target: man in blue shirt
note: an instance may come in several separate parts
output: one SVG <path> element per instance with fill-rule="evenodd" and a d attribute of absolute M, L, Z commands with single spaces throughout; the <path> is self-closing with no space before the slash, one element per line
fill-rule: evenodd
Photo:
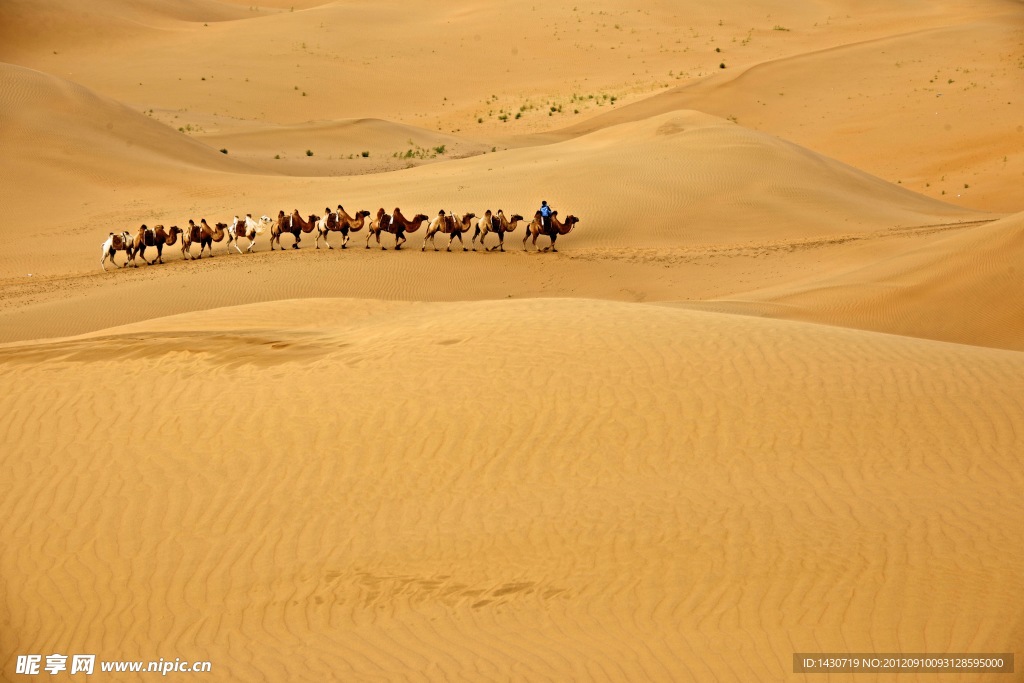
<path fill-rule="evenodd" d="M 553 212 L 551 208 L 545 200 L 542 204 L 539 210 L 541 215 L 544 229 L 546 233 L 550 234 L 552 229 L 551 224 L 551 217 Z"/>

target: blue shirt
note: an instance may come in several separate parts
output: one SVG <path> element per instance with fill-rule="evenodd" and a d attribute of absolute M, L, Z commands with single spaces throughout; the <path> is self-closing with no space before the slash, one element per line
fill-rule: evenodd
<path fill-rule="evenodd" d="M 543 218 L 550 217 L 552 212 L 550 206 L 544 205 L 540 208 L 540 212 Z"/>

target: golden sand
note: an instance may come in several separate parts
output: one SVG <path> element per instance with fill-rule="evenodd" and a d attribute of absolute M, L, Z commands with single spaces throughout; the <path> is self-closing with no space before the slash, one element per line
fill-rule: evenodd
<path fill-rule="evenodd" d="M 886 3 L 845 0 L 706 4 L 610 0 L 541 3 L 167 2 L 9 0 L 0 6 L 0 135 L 4 249 L 0 256 L 0 510 L 0 680 L 12 679 L 19 654 L 94 653 L 102 660 L 210 660 L 206 681 L 443 680 L 852 680 L 853 676 L 793 675 L 793 652 L 1012 652 L 1021 644 L 1024 392 L 1024 175 L 1022 7 L 1006 0 Z M 231 217 L 401 208 L 405 215 L 497 211 L 531 217 L 543 198 L 581 223 L 546 254 L 527 241 L 523 224 L 505 238 L 435 252 L 420 229 L 399 252 L 355 232 L 347 250 L 314 248 L 313 234 L 273 254 L 263 233 L 252 255 L 213 244 L 214 258 L 184 261 L 178 244 L 164 250 L 165 264 L 102 272 L 99 247 L 110 232 Z M 1003 680 L 1005 675 L 944 674 L 943 680 Z M 149 680 L 153 674 L 96 674 L 117 681 Z"/>

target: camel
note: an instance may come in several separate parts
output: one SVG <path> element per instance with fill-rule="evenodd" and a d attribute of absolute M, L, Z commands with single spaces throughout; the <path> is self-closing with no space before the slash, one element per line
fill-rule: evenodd
<path fill-rule="evenodd" d="M 178 235 L 184 232 L 176 226 L 172 226 L 168 232 L 161 223 L 150 230 L 145 225 L 141 226 L 134 239 L 133 248 L 133 254 L 131 260 L 132 265 L 136 267 L 135 260 L 140 254 L 147 265 L 152 265 L 158 262 L 163 264 L 162 253 L 164 246 L 171 246 L 176 243 Z M 154 260 L 150 261 L 145 258 L 145 251 L 147 247 L 155 247 L 157 251 L 157 256 Z"/>
<path fill-rule="evenodd" d="M 115 233 L 111 232 L 108 237 L 102 245 L 101 266 L 104 271 L 106 271 L 105 263 L 108 258 L 115 267 L 120 268 L 124 267 L 116 264 L 115 255 L 119 251 L 124 251 L 126 254 L 126 266 L 133 256 L 133 245 L 131 237 L 127 230 L 120 233 Z"/>
<path fill-rule="evenodd" d="M 375 218 L 369 226 L 365 248 L 369 250 L 369 241 L 371 237 L 376 237 L 377 243 L 380 244 L 380 232 L 394 232 L 391 225 L 391 215 L 386 213 L 382 206 L 376 214 Z M 381 246 L 382 249 L 386 249 L 386 247 Z"/>
<path fill-rule="evenodd" d="M 465 214 L 460 221 L 454 212 L 447 215 L 442 209 L 436 218 L 429 222 L 421 251 L 425 251 L 428 239 L 436 252 L 438 251 L 434 239 L 437 233 L 449 234 L 449 241 L 446 251 L 450 251 L 453 240 L 457 237 L 463 247 L 463 251 L 467 251 L 462 237 L 463 233 L 468 232 L 475 214 L 470 212 Z"/>
<path fill-rule="evenodd" d="M 253 219 L 251 214 L 246 214 L 244 220 L 238 218 L 238 216 L 234 216 L 232 222 L 228 228 L 228 250 L 233 245 L 240 255 L 242 252 L 237 243 L 243 236 L 249 240 L 249 245 L 246 250 L 246 253 L 251 253 L 255 243 L 256 236 L 263 233 L 266 225 L 270 225 L 273 221 L 269 216 L 263 215 L 258 222 Z"/>
<path fill-rule="evenodd" d="M 144 252 L 147 246 L 155 246 L 155 236 L 154 231 L 144 224 L 142 224 L 137 231 L 132 240 L 132 246 L 131 255 L 127 264 L 133 267 L 137 267 L 136 259 L 141 251 L 143 254 L 143 258 L 147 265 L 152 265 L 149 261 L 145 259 Z"/>
<path fill-rule="evenodd" d="M 213 257 L 212 243 L 222 241 L 227 233 L 228 224 L 218 223 L 212 229 L 203 217 L 200 225 L 196 225 L 192 219 L 189 220 L 189 226 L 182 234 L 182 248 L 183 258 L 187 255 L 188 259 L 202 258 L 204 250 L 208 247 L 210 251 L 209 257 Z M 192 257 L 191 248 L 194 242 L 200 243 L 201 249 L 198 257 Z"/>
<path fill-rule="evenodd" d="M 279 211 L 277 222 L 271 229 L 271 250 L 274 250 L 274 246 L 275 240 L 279 248 L 283 249 L 280 242 L 281 235 L 286 232 L 293 234 L 295 241 L 292 246 L 293 249 L 299 249 L 298 243 L 301 241 L 301 233 L 307 233 L 312 232 L 315 228 L 316 222 L 320 220 L 318 216 L 314 215 L 309 215 L 307 222 L 303 220 L 297 209 L 290 215 L 285 215 L 283 211 Z"/>
<path fill-rule="evenodd" d="M 393 211 L 391 224 L 396 230 L 396 250 L 400 249 L 407 240 L 404 233 L 414 233 L 420 228 L 424 221 L 428 221 L 429 217 L 424 214 L 417 214 L 411 221 L 405 218 L 400 209 L 397 206 Z M 401 242 L 397 241 L 401 236 Z"/>
<path fill-rule="evenodd" d="M 513 214 L 510 221 L 505 216 L 502 210 L 499 209 L 496 215 L 492 216 L 489 209 L 477 224 L 472 241 L 474 252 L 477 237 L 479 236 L 481 246 L 490 251 L 497 249 L 504 251 L 503 244 L 505 233 L 509 233 L 514 231 L 519 221 L 523 220 L 522 216 L 518 214 Z M 493 232 L 499 236 L 499 244 L 494 247 L 487 249 L 484 243 L 486 235 Z"/>
<path fill-rule="evenodd" d="M 403 216 L 400 209 L 396 208 L 392 215 L 387 215 L 382 207 L 376 213 L 376 219 L 370 224 L 365 248 L 369 248 L 369 241 L 371 236 L 376 237 L 377 243 L 380 244 L 380 233 L 385 232 L 394 234 L 396 241 L 395 250 L 400 249 L 402 244 L 408 240 L 405 236 L 406 231 L 410 233 L 417 231 L 424 221 L 430 218 L 423 214 L 417 214 L 411 222 Z M 381 249 L 387 249 L 382 244 Z"/>
<path fill-rule="evenodd" d="M 541 235 L 548 235 L 551 240 L 551 244 L 547 247 L 539 251 L 547 252 L 549 250 L 556 253 L 555 242 L 558 236 L 568 234 L 579 221 L 578 218 L 572 215 L 568 216 L 564 224 L 557 220 L 558 211 L 553 211 L 551 218 L 551 223 L 553 230 L 549 233 L 544 230 L 543 223 L 540 212 L 536 211 L 533 220 L 528 227 L 523 242 L 524 250 L 528 250 L 526 244 L 527 239 L 532 235 L 533 239 L 532 243 L 536 249 L 537 238 Z"/>
<path fill-rule="evenodd" d="M 327 239 L 330 231 L 338 231 L 342 233 L 343 239 L 341 248 L 346 250 L 350 232 L 357 232 L 362 229 L 365 223 L 365 219 L 371 215 L 369 211 L 364 210 L 358 211 L 355 217 L 349 216 L 340 203 L 337 212 L 331 212 L 329 208 L 325 208 L 325 217 L 317 222 L 316 248 L 319 249 L 319 239 L 323 238 L 329 249 L 333 249 Z"/>

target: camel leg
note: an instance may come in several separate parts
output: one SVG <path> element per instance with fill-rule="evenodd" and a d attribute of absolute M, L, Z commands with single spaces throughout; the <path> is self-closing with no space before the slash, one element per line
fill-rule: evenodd
<path fill-rule="evenodd" d="M 238 245 L 239 241 L 240 238 L 232 241 L 231 243 L 239 254 L 243 254 L 239 247 Z M 251 246 L 251 242 L 250 240 L 250 244 Z"/>
<path fill-rule="evenodd" d="M 342 250 L 343 249 L 347 249 L 347 245 L 349 241 L 350 237 L 348 233 L 349 232 L 344 232 L 343 235 L 343 241 L 341 245 Z"/>
<path fill-rule="evenodd" d="M 504 252 L 503 243 L 503 237 L 504 233 L 503 232 L 499 232 L 498 234 L 499 238 L 499 248 L 501 252 Z"/>
<path fill-rule="evenodd" d="M 246 238 L 249 239 L 249 245 L 247 248 L 246 253 L 251 253 L 254 247 L 255 241 L 255 240 L 251 238 Z"/>
<path fill-rule="evenodd" d="M 369 242 L 374 233 L 370 229 L 367 233 L 366 243 L 365 248 L 370 249 Z"/>
<path fill-rule="evenodd" d="M 478 236 L 480 236 L 481 232 L 478 226 L 475 231 L 471 241 L 472 245 L 472 250 L 476 252 L 476 241 Z M 483 242 L 482 236 L 481 238 L 481 245 Z"/>
<path fill-rule="evenodd" d="M 404 233 L 396 233 L 396 244 L 395 249 L 397 250 L 401 249 L 402 244 L 404 244 L 407 240 Z"/>

